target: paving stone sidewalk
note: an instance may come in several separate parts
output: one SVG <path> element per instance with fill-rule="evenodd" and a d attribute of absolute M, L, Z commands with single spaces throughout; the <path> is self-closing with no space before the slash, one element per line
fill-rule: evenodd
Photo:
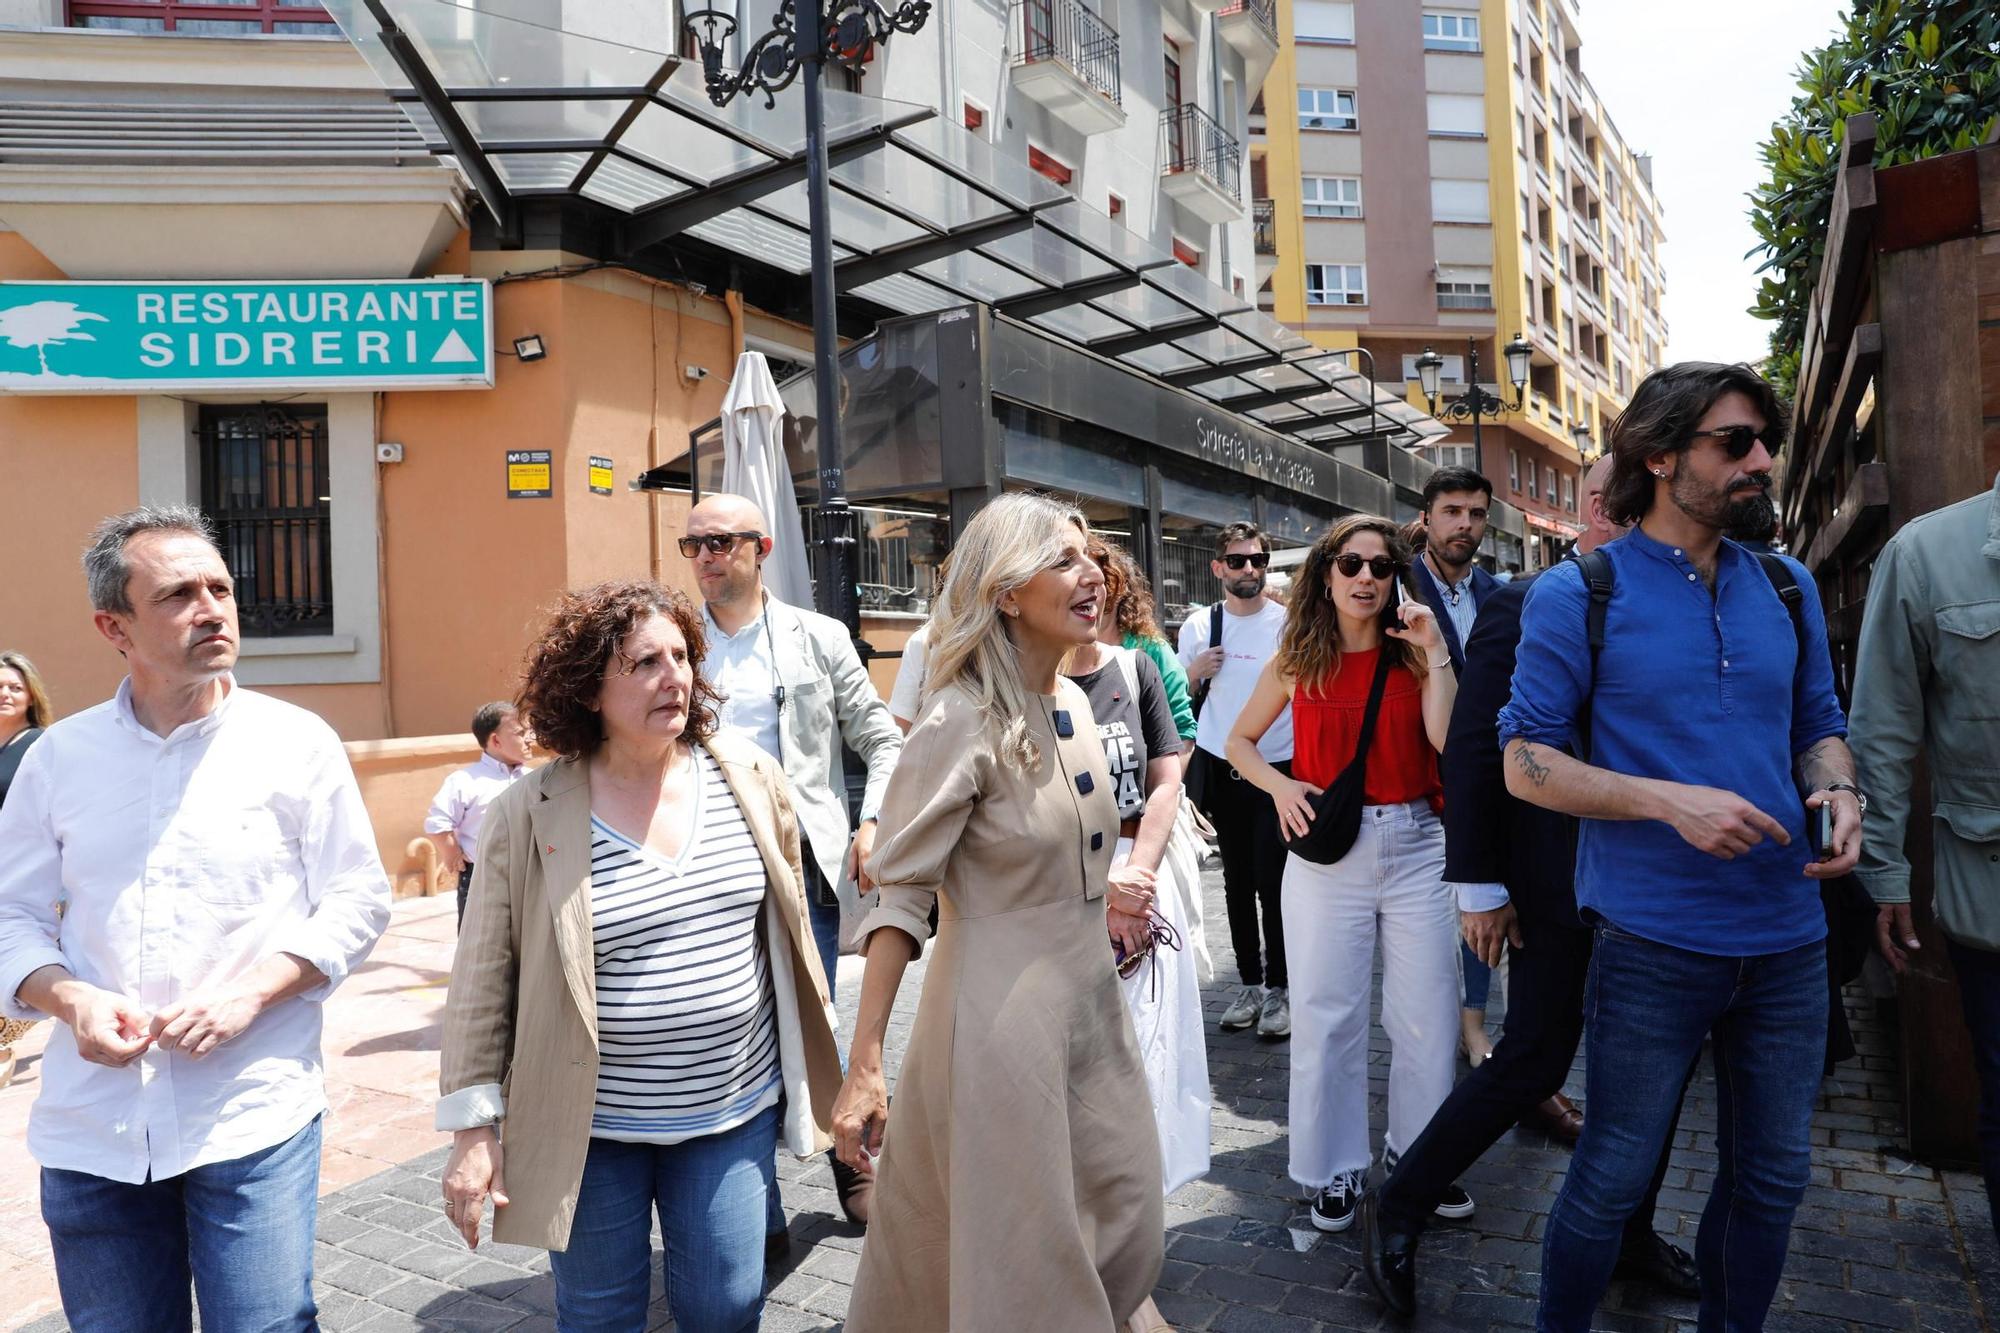
<path fill-rule="evenodd" d="M 1315 1233 L 1286 1177 L 1287 1044 L 1212 1029 L 1229 987 L 1208 990 L 1214 1160 L 1211 1174 L 1169 1198 L 1167 1258 L 1157 1302 L 1176 1329 L 1239 1333 L 1315 1333 L 1348 1329 L 1479 1330 L 1533 1327 L 1543 1221 L 1568 1162 L 1568 1152 L 1537 1134 L 1514 1130 L 1464 1179 L 1479 1209 L 1467 1223 L 1440 1223 L 1424 1240 L 1422 1314 L 1408 1323 L 1387 1317 L 1365 1287 L 1354 1238 Z M 2000 1333 L 2000 1259 L 1977 1176 L 1936 1170 L 1900 1158 L 1892 1046 L 1869 1001 L 1857 991 L 1847 1001 L 1862 1053 L 1825 1082 L 1815 1117 L 1812 1185 L 1799 1214 L 1769 1333 L 1853 1333 L 1881 1329 L 1939 1333 Z M 469 1255 L 439 1214 L 441 1149 L 321 1199 L 318 1268 L 322 1327 L 337 1333 L 353 1330 L 552 1330 L 553 1288 L 544 1253 L 489 1244 Z M 856 1269 L 862 1235 L 839 1218 L 828 1168 L 780 1155 L 779 1171 L 794 1243 L 789 1259 L 773 1272 L 763 1327 L 768 1333 L 838 1329 Z M 1714 1082 L 1705 1063 L 1690 1095 L 1657 1223 L 1690 1246 L 1716 1163 Z M 1621 1333 L 1694 1333 L 1694 1303 L 1615 1285 L 1596 1327 Z M 1217 875 L 1206 883 L 1211 946 L 1224 979 L 1233 977 Z M 1378 1025 L 1371 1048 L 1371 1112 L 1379 1144 L 1390 1051 Z M 890 1030 L 890 1061 L 899 1058 L 923 975 L 921 963 L 909 975 Z M 655 1260 L 654 1328 L 670 1328 Z M 1581 1097 L 1581 1063 L 1569 1087 Z M 56 1318 L 32 1327 L 62 1329 Z"/>

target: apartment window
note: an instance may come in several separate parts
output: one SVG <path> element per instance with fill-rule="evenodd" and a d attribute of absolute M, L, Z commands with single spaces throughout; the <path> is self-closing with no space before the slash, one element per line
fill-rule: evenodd
<path fill-rule="evenodd" d="M 1298 91 L 1298 105 L 1301 129 L 1353 131 L 1359 127 L 1355 91 L 1342 89 L 1301 87 Z"/>
<path fill-rule="evenodd" d="M 1614 383 L 1616 391 L 1621 397 L 1628 395 L 1630 388 L 1630 375 L 1628 367 L 1623 359 L 1616 359 L 1614 363 Z"/>
<path fill-rule="evenodd" d="M 1552 506 L 1558 504 L 1558 474 L 1555 466 L 1551 465 L 1544 469 L 1545 485 L 1544 495 L 1546 502 Z"/>
<path fill-rule="evenodd" d="M 1508 478 L 1510 493 L 1518 494 L 1520 490 L 1520 466 L 1518 450 L 1510 448 L 1508 452 Z"/>
<path fill-rule="evenodd" d="M 1479 21 L 1476 15 L 1426 11 L 1423 16 L 1422 25 L 1425 50 L 1475 52 L 1480 51 Z"/>
<path fill-rule="evenodd" d="M 1182 103 L 1181 64 L 1178 44 L 1168 37 L 1164 42 L 1164 64 L 1165 82 L 1164 103 L 1167 108 L 1177 107 Z"/>
<path fill-rule="evenodd" d="M 1491 269 L 1454 268 L 1440 271 L 1440 276 L 1435 285 L 1437 302 L 1439 309 L 1493 309 Z"/>
<path fill-rule="evenodd" d="M 1354 42 L 1354 8 L 1350 0 L 1293 0 L 1293 24 L 1295 38 L 1300 41 L 1350 44 Z"/>
<path fill-rule="evenodd" d="M 1484 137 L 1485 131 L 1484 98 L 1479 95 L 1432 93 L 1427 95 L 1428 126 L 1430 134 L 1462 137 Z"/>
<path fill-rule="evenodd" d="M 1365 275 L 1363 266 L 1356 264 L 1306 264 L 1306 301 L 1312 305 L 1366 305 Z"/>
<path fill-rule="evenodd" d="M 1428 461 L 1438 468 L 1450 468 L 1459 467 L 1476 470 L 1478 464 L 1476 448 L 1470 444 L 1431 446 L 1423 451 Z"/>
<path fill-rule="evenodd" d="M 1440 222 L 1487 223 L 1491 221 L 1488 184 L 1484 181 L 1434 180 L 1431 184 L 1433 219 Z"/>
<path fill-rule="evenodd" d="M 1031 144 L 1028 151 L 1028 162 L 1031 168 L 1059 185 L 1068 187 L 1074 175 L 1073 169 Z"/>
<path fill-rule="evenodd" d="M 333 630 L 331 513 L 327 411 L 323 405 L 201 406 L 197 425 L 201 509 L 216 530 L 219 547 L 234 578 L 242 633 L 248 638 L 331 634 Z"/>
<path fill-rule="evenodd" d="M 1441 357 L 1443 363 L 1439 373 L 1440 383 L 1462 384 L 1464 380 L 1466 361 L 1463 355 L 1447 354 Z M 1403 375 L 1406 382 L 1420 380 L 1417 355 L 1407 354 L 1403 356 Z"/>
<path fill-rule="evenodd" d="M 1526 485 L 1524 493 L 1531 499 L 1537 494 L 1539 470 L 1537 460 L 1530 458 L 1527 462 L 1525 477 L 1526 477 Z"/>
<path fill-rule="evenodd" d="M 1564 474 L 1561 480 L 1562 500 L 1562 505 L 1565 510 L 1572 513 L 1576 513 L 1576 500 L 1574 486 L 1574 478 L 1568 474 Z"/>
<path fill-rule="evenodd" d="M 227 35 L 263 33 L 332 36 L 340 34 L 330 14 L 315 0 L 207 0 L 203 3 L 180 3 L 175 0 L 72 0 L 68 7 L 71 26 L 144 32 L 178 32 L 190 34 Z"/>
<path fill-rule="evenodd" d="M 1358 177 L 1324 177 L 1306 176 L 1301 181 L 1303 212 L 1308 217 L 1341 218 L 1358 218 L 1362 216 L 1361 183 Z"/>

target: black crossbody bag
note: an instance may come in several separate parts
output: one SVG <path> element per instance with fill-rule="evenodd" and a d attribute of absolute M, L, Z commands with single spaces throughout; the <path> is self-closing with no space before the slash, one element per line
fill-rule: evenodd
<path fill-rule="evenodd" d="M 1314 817 L 1305 836 L 1286 842 L 1287 850 L 1303 859 L 1323 866 L 1339 862 L 1352 848 L 1358 836 L 1365 797 L 1365 780 L 1367 760 L 1388 675 L 1394 668 L 1389 643 L 1385 642 L 1379 650 L 1355 756 L 1332 783 L 1314 801 Z"/>
<path fill-rule="evenodd" d="M 1212 766 L 1221 762 L 1197 746 L 1189 762 L 1183 781 L 1184 796 L 1206 814 Z M 1217 602 L 1209 609 L 1210 624 L 1209 649 L 1221 644 L 1224 608 L 1222 602 Z M 1192 710 L 1197 719 L 1208 696 L 1213 679 L 1212 675 L 1198 683 L 1192 701 Z"/>

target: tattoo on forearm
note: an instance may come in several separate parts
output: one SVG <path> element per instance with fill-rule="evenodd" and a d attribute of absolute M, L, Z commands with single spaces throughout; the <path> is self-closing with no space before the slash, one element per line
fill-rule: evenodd
<path fill-rule="evenodd" d="M 1525 743 L 1517 747 L 1515 752 L 1517 765 L 1528 779 L 1537 787 L 1543 787 L 1550 773 L 1550 769 L 1536 758 L 1532 746 Z"/>
<path fill-rule="evenodd" d="M 1837 737 L 1827 737 L 1811 746 L 1796 758 L 1795 771 L 1800 786 L 1808 794 L 1825 788 L 1828 784 L 1836 782 L 1852 782 L 1854 778 L 1854 767 L 1850 751 L 1843 740 Z"/>

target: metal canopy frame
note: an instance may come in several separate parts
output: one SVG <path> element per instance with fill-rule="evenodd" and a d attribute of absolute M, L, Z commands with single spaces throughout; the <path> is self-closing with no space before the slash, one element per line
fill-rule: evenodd
<path fill-rule="evenodd" d="M 1388 435 L 1406 446 L 1449 433 L 1448 429 L 1194 270 L 930 108 L 830 91 L 827 131 L 839 291 L 895 315 L 924 314 L 977 302 L 1239 414 L 1283 408 L 1258 423 L 1325 447 Z M 806 172 L 804 144 L 784 139 L 802 123 L 795 105 L 713 107 L 697 67 L 677 57 L 560 29 L 558 0 L 327 0 L 327 8 L 437 154 L 456 159 L 490 212 L 502 247 L 522 245 L 521 200 L 555 200 L 609 224 L 613 260 L 649 265 L 656 249 L 684 236 L 791 275 L 810 272 L 809 233 L 800 188 Z"/>

